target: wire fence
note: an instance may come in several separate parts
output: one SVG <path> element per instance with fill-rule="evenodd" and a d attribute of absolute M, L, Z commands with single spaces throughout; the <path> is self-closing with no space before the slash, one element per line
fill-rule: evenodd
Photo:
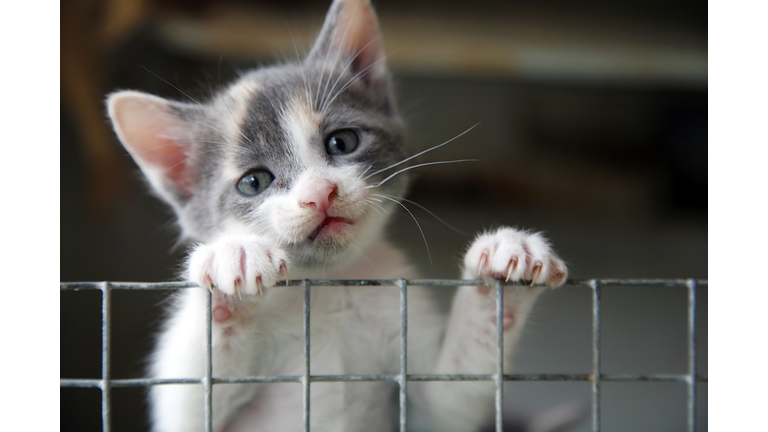
<path fill-rule="evenodd" d="M 417 280 L 393 279 L 389 280 L 303 280 L 277 283 L 276 286 L 302 286 L 304 294 L 303 304 L 304 360 L 303 374 L 286 376 L 256 376 L 232 378 L 213 377 L 212 370 L 211 331 L 212 327 L 211 292 L 207 290 L 206 305 L 205 365 L 203 378 L 159 379 L 112 379 L 110 373 L 110 294 L 112 290 L 170 290 L 197 287 L 194 283 L 182 282 L 156 283 L 108 282 L 60 282 L 60 291 L 98 290 L 102 291 L 102 379 L 60 379 L 60 387 L 85 387 L 101 389 L 103 431 L 111 431 L 111 389 L 121 387 L 141 387 L 172 384 L 198 384 L 204 387 L 205 432 L 212 432 L 212 386 L 216 384 L 245 383 L 299 383 L 303 389 L 303 431 L 309 432 L 310 384 L 314 382 L 358 382 L 389 381 L 399 384 L 399 432 L 406 432 L 407 383 L 411 381 L 492 381 L 495 385 L 495 431 L 502 432 L 503 409 L 503 382 L 508 381 L 549 381 L 590 382 L 592 398 L 592 428 L 594 432 L 601 431 L 601 382 L 682 382 L 687 384 L 687 423 L 689 432 L 696 432 L 696 387 L 698 382 L 706 383 L 709 377 L 697 374 L 696 349 L 696 287 L 709 285 L 707 280 L 681 279 L 604 279 L 568 280 L 566 285 L 592 288 L 592 331 L 593 354 L 591 374 L 503 374 L 503 306 L 504 285 L 514 284 L 498 281 L 490 285 L 482 280 L 441 280 L 427 279 Z M 400 288 L 400 369 L 398 375 L 310 375 L 310 290 L 312 286 L 394 286 Z M 495 287 L 497 324 L 497 370 L 495 374 L 407 374 L 407 286 L 450 286 L 477 285 Z M 601 374 L 601 322 L 600 317 L 601 289 L 619 286 L 670 287 L 685 287 L 688 291 L 688 374 Z"/>

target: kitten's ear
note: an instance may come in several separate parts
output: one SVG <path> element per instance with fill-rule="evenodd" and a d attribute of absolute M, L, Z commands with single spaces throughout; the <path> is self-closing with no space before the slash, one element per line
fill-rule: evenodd
<path fill-rule="evenodd" d="M 384 62 L 385 55 L 377 17 L 371 5 L 369 0 L 334 0 L 325 20 L 324 24 L 313 47 L 308 56 L 308 60 L 313 61 L 326 62 L 330 66 L 338 54 L 338 61 L 343 61 L 344 66 L 351 61 L 350 69 L 353 75 L 360 73 L 360 79 L 367 83 L 380 83 L 386 80 L 386 68 Z"/>
<path fill-rule="evenodd" d="M 168 101 L 159 97 L 135 91 L 119 91 L 108 96 L 107 103 L 108 113 L 118 137 L 144 173 L 158 193 L 172 204 L 181 205 L 192 195 L 197 183 L 197 176 L 192 165 L 191 154 L 192 129 L 185 119 L 191 116 L 183 114 L 185 110 L 195 111 L 201 109 L 197 106 Z"/>

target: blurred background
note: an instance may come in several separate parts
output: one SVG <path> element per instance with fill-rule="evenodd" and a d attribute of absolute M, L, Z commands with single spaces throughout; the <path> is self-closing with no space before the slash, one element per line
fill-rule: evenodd
<path fill-rule="evenodd" d="M 463 232 L 472 233 L 504 224 L 546 232 L 576 278 L 707 278 L 707 4 L 699 1 L 626 0 L 514 1 L 392 0 L 376 2 L 399 104 L 408 124 L 413 153 L 450 139 L 475 124 L 480 126 L 448 145 L 419 159 L 423 162 L 476 157 L 481 161 L 414 169 L 415 179 L 409 197 Z M 111 132 L 103 107 L 104 94 L 117 89 L 137 89 L 174 99 L 185 99 L 173 86 L 202 99 L 246 69 L 295 56 L 291 33 L 300 53 L 307 52 L 331 1 L 71 0 L 61 3 L 61 280 L 172 281 L 185 248 L 177 247 L 172 213 L 148 192 L 135 165 Z M 606 288 L 603 293 L 603 372 L 608 373 L 687 373 L 686 315 L 687 295 L 683 288 Z M 546 293 L 538 303 L 520 346 L 514 373 L 589 373 L 591 369 L 591 291 L 584 288 L 567 287 Z M 602 425 L 606 431 L 685 431 L 686 387 L 681 383 L 604 383 Z M 119 292 L 113 293 L 113 378 L 140 377 L 162 315 L 165 293 Z M 61 377 L 66 378 L 100 378 L 100 292 L 69 292 L 61 294 Z M 458 262 L 472 236 L 456 233 L 416 206 L 410 207 L 427 237 L 432 264 L 415 223 L 405 211 L 393 218 L 389 233 L 422 268 L 425 277 L 458 277 Z M 588 431 L 589 383 L 506 383 L 505 416 L 508 431 L 524 430 L 553 409 L 574 409 L 586 418 L 567 430 Z M 100 392 L 96 389 L 61 389 L 61 430 L 100 431 Z M 147 431 L 145 389 L 113 389 L 113 430 Z M 707 375 L 707 288 L 699 288 L 698 330 L 699 372 Z M 707 384 L 699 384 L 699 431 L 707 431 Z"/>

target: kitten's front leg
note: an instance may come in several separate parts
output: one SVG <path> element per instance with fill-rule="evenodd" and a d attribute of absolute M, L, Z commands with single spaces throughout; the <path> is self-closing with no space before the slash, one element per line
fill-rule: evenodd
<path fill-rule="evenodd" d="M 567 270 L 563 261 L 558 258 L 542 235 L 508 228 L 503 228 L 478 236 L 466 254 L 464 261 L 463 278 L 474 279 L 534 282 L 505 287 L 502 325 L 504 330 L 504 363 L 507 368 L 516 343 L 535 300 L 543 290 L 542 283 L 552 287 L 563 285 L 567 277 Z M 443 346 L 435 372 L 439 374 L 467 373 L 472 374 L 491 374 L 496 372 L 497 356 L 497 322 L 495 289 L 483 286 L 465 286 L 458 289 L 454 302 Z M 425 394 L 432 420 L 437 426 L 434 430 L 457 430 L 468 431 L 478 429 L 486 418 L 489 408 L 493 406 L 494 388 L 491 383 L 438 383 L 430 386 Z"/>
<path fill-rule="evenodd" d="M 201 378 L 204 373 L 204 343 L 205 337 L 206 289 L 212 288 L 212 339 L 213 375 L 217 377 L 236 377 L 262 374 L 264 354 L 259 329 L 262 319 L 259 312 L 263 303 L 259 294 L 270 287 L 287 272 L 289 263 L 287 253 L 268 239 L 259 236 L 230 234 L 219 237 L 210 243 L 196 246 L 191 252 L 187 263 L 189 280 L 207 288 L 182 290 L 162 333 L 158 339 L 151 366 L 153 378 Z M 153 387 L 151 391 L 152 411 L 154 430 L 158 432 L 194 432 L 203 430 L 203 393 L 199 385 L 167 385 Z M 241 406 L 254 398 L 257 385 L 232 385 L 214 386 L 213 409 L 215 430 L 221 430 Z"/>

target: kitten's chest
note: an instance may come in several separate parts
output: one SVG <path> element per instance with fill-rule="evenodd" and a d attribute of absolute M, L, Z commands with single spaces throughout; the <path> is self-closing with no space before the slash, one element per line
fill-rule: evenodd
<path fill-rule="evenodd" d="M 363 374 L 395 373 L 397 369 L 399 334 L 399 293 L 397 287 L 313 287 L 311 292 L 310 311 L 310 367 L 312 375 Z M 291 319 L 290 334 L 285 334 L 285 339 L 293 342 L 291 351 L 303 352 L 303 308 L 294 306 L 290 314 L 295 318 Z"/>

